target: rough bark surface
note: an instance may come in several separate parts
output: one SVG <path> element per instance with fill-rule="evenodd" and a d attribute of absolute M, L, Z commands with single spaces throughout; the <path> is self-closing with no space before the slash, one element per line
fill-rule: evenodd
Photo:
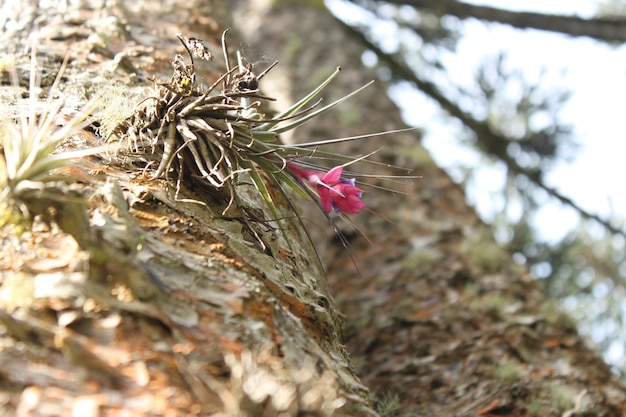
<path fill-rule="evenodd" d="M 394 415 L 419 416 L 508 416 L 624 415 L 625 388 L 562 315 L 547 302 L 523 269 L 514 265 L 509 255 L 492 241 L 489 232 L 465 202 L 462 191 L 434 164 L 419 143 L 419 135 L 406 133 L 342 147 L 342 152 L 360 155 L 382 147 L 377 157 L 388 163 L 408 167 L 425 179 L 397 185 L 375 179 L 377 185 L 392 186 L 409 195 L 368 190 L 365 201 L 378 215 L 359 216 L 356 221 L 374 244 L 343 228 L 350 241 L 349 251 L 339 245 L 325 219 L 302 209 L 331 281 L 331 292 L 302 225 L 294 222 L 289 230 L 294 246 L 289 250 L 278 235 L 273 257 L 258 250 L 236 216 L 226 219 L 200 190 L 184 190 L 184 198 L 202 201 L 208 206 L 173 199 L 163 183 L 94 159 L 87 168 L 75 169 L 73 184 L 59 184 L 59 192 L 80 192 L 85 206 L 52 202 L 51 226 L 37 220 L 31 230 L 19 236 L 2 231 L 0 306 L 0 415 L 225 415 L 231 416 L 316 415 L 375 416 L 369 394 L 351 367 L 378 398 L 396 394 L 401 402 Z M 174 34 L 182 32 L 210 41 L 216 53 L 222 29 L 231 25 L 244 35 L 248 56 L 280 60 L 280 65 L 263 82 L 263 90 L 286 105 L 294 101 L 340 64 L 344 71 L 327 98 L 342 96 L 376 76 L 359 64 L 362 51 L 323 8 L 294 5 L 271 6 L 269 1 L 231 2 L 227 11 L 223 2 L 143 2 L 136 7 L 120 2 L 70 4 L 66 10 L 8 1 L 2 6 L 3 48 L 17 54 L 29 34 L 40 36 L 39 50 L 54 64 L 67 49 L 73 58 L 65 89 L 77 98 L 117 81 L 129 89 L 143 89 L 142 76 L 170 77 L 172 55 L 182 50 Z M 291 139 L 301 141 L 367 133 L 402 127 L 401 116 L 380 83 L 319 123 L 310 123 Z M 339 311 L 346 317 L 345 334 L 350 357 L 343 346 Z M 100 140 L 85 131 L 81 140 L 91 144 Z M 140 73 L 132 78 L 126 69 Z"/>
<path fill-rule="evenodd" d="M 116 415 L 222 415 L 229 416 L 318 415 L 374 415 L 367 390 L 355 376 L 342 341 L 340 319 L 330 296 L 324 272 L 301 224 L 285 219 L 290 246 L 277 231 L 267 230 L 263 240 L 273 243 L 269 251 L 261 251 L 236 210 L 223 217 L 224 203 L 213 201 L 205 191 L 183 189 L 176 200 L 164 181 L 151 181 L 145 171 L 129 169 L 114 155 L 110 161 L 90 160 L 71 170 L 72 181 L 59 181 L 54 191 L 68 199 L 43 199 L 36 205 L 40 215 L 30 230 L 17 235 L 15 226 L 2 228 L 2 283 L 0 290 L 2 344 L 0 348 L 0 414 L 9 416 Z M 221 33 L 230 24 L 223 3 L 155 2 L 103 5 L 82 3 L 80 7 L 4 5 L 6 41 L 11 36 L 18 42 L 3 44 L 19 63 L 28 36 L 37 37 L 42 70 L 56 68 L 67 48 L 72 58 L 63 89 L 76 102 L 114 84 L 129 92 L 147 92 L 144 76 L 155 75 L 167 80 L 171 74 L 170 59 L 183 48 L 175 37 L 178 31 L 204 39 L 218 53 Z M 238 190 L 249 203 L 263 209 L 264 203 L 243 185 Z M 103 140 L 86 131 L 72 143 L 80 141 L 93 145 Z M 218 64 L 205 78 L 215 78 L 224 65 Z M 283 210 L 288 219 L 295 216 Z"/>

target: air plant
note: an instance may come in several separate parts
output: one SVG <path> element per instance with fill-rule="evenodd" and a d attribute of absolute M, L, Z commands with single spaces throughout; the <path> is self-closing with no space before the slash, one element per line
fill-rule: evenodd
<path fill-rule="evenodd" d="M 306 199 L 315 200 L 326 213 L 355 214 L 366 206 L 361 200 L 362 191 L 356 187 L 353 179 L 340 179 L 343 167 L 364 157 L 355 158 L 322 151 L 320 147 L 328 144 L 377 136 L 373 135 L 328 140 L 296 145 L 283 144 L 279 140 L 279 135 L 295 128 L 351 97 L 367 85 L 323 107 L 320 101 L 309 104 L 339 73 L 340 67 L 314 90 L 280 114 L 269 118 L 260 112 L 262 101 L 274 100 L 259 93 L 259 82 L 276 63 L 257 75 L 250 64 L 245 65 L 239 52 L 236 66 L 231 66 L 224 32 L 222 46 L 227 70 L 206 90 L 197 84 L 194 57 L 210 61 L 213 57 L 199 39 L 177 35 L 186 50 L 190 63 L 186 63 L 182 55 L 177 55 L 172 62 L 174 73 L 167 83 L 153 80 L 157 95 L 147 98 L 134 114 L 121 123 L 112 133 L 126 140 L 131 152 L 144 158 L 148 164 L 158 165 L 152 174 L 152 179 L 163 178 L 169 180 L 173 173 L 176 177 L 176 195 L 184 179 L 200 184 L 222 198 L 225 204 L 224 215 L 234 205 L 244 212 L 243 219 L 263 246 L 263 242 L 252 223 L 264 222 L 243 206 L 235 188 L 244 180 L 252 183 L 265 201 L 275 222 L 280 226 L 280 215 L 270 189 L 278 190 L 287 197 L 286 188 L 291 189 Z M 318 157 L 335 159 L 346 163 L 325 174 L 318 170 L 307 170 L 314 155 Z"/>
<path fill-rule="evenodd" d="M 79 158 L 101 152 L 101 148 L 55 152 L 60 144 L 91 123 L 90 112 L 94 107 L 95 100 L 90 102 L 67 122 L 59 127 L 59 117 L 64 104 L 62 99 L 55 98 L 62 75 L 69 61 L 65 59 L 48 93 L 45 101 L 40 101 L 38 95 L 41 77 L 37 63 L 36 48 L 32 48 L 30 62 L 29 96 L 27 106 L 20 105 L 18 77 L 14 68 L 10 72 L 16 104 L 6 109 L 18 109 L 12 113 L 4 114 L 0 122 L 0 212 L 0 225 L 10 222 L 20 222 L 16 216 L 27 219 L 38 213 L 46 201 L 64 199 L 64 195 L 54 186 L 66 177 L 58 174 L 58 169 L 71 165 Z"/>

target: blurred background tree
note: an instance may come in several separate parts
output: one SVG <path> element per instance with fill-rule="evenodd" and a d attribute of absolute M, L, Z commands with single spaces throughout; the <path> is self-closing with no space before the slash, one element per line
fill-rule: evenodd
<path fill-rule="evenodd" d="M 445 145 L 463 158 L 446 157 L 437 160 L 465 190 L 470 202 L 476 206 L 483 219 L 494 226 L 496 240 L 514 253 L 515 262 L 527 266 L 549 296 L 558 299 L 578 319 L 581 330 L 599 344 L 607 359 L 622 375 L 626 370 L 626 327 L 624 321 L 626 277 L 624 216 L 621 212 L 602 213 L 587 206 L 584 195 L 570 195 L 548 177 L 564 164 L 574 163 L 585 147 L 575 123 L 561 115 L 575 87 L 562 82 L 569 68 L 543 65 L 535 72 L 513 62 L 511 55 L 531 46 L 515 44 L 494 54 L 479 50 L 474 63 L 464 63 L 454 58 L 459 43 L 479 24 L 491 31 L 493 22 L 513 28 L 524 35 L 561 34 L 567 43 L 585 37 L 599 48 L 611 48 L 616 55 L 624 50 L 619 45 L 626 39 L 625 2 L 621 0 L 595 2 L 595 16 L 583 18 L 573 15 L 571 2 L 558 2 L 563 14 L 554 14 L 514 11 L 451 0 L 332 0 L 325 3 L 369 51 L 362 56 L 365 65 L 376 67 L 380 79 L 389 82 L 389 92 L 404 110 L 407 121 L 424 128 L 425 146 L 438 158 L 441 136 L 455 138 Z M 573 218 L 576 224 L 557 237 L 544 231 L 561 216 Z M 415 117 L 429 102 L 434 108 L 432 122 Z M 546 205 L 552 206 L 557 214 L 549 218 L 540 214 Z M 624 150 L 622 142 L 605 152 Z M 521 2 L 507 2 L 507 7 L 521 7 Z M 536 51 L 538 55 L 562 53 L 555 51 Z M 602 179 L 596 178 L 597 187 L 603 187 Z M 620 138 L 624 132 L 614 132 Z"/>

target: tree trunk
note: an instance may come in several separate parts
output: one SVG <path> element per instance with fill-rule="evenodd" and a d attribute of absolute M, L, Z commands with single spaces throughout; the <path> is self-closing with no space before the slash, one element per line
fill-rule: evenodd
<path fill-rule="evenodd" d="M 352 366 L 378 399 L 392 393 L 400 399 L 397 415 L 563 415 L 583 410 L 590 415 L 623 416 L 624 386 L 537 290 L 526 274 L 491 240 L 489 232 L 464 201 L 463 194 L 431 160 L 414 134 L 407 133 L 341 147 L 340 152 L 360 155 L 383 146 L 376 156 L 387 163 L 408 167 L 425 179 L 400 185 L 403 194 L 368 191 L 363 197 L 376 214 L 354 218 L 375 245 L 344 231 L 351 242 L 348 250 L 339 245 L 325 219 L 303 207 L 303 215 L 319 225 L 309 227 L 331 281 L 332 292 L 302 223 L 289 222 L 290 247 L 279 235 L 269 251 L 260 251 L 237 213 L 223 217 L 223 205 L 197 190 L 183 188 L 176 199 L 162 180 L 150 180 L 146 174 L 94 159 L 66 172 L 74 179 L 53 185 L 64 198 L 41 198 L 32 228 L 18 236 L 7 224 L 2 229 L 3 250 L 0 295 L 2 338 L 0 349 L 0 414 L 21 416 L 98 415 L 375 416 L 371 392 L 358 380 Z M 183 52 L 175 35 L 178 31 L 206 40 L 217 58 L 205 71 L 217 71 L 221 30 L 233 25 L 253 51 L 281 60 L 278 68 L 261 81 L 266 93 L 290 104 L 339 64 L 344 69 L 328 98 L 347 93 L 375 76 L 360 66 L 361 49 L 323 8 L 291 5 L 261 7 L 265 2 L 233 2 L 227 11 L 223 2 L 145 2 L 136 7 L 114 2 L 102 7 L 84 2 L 61 9 L 5 3 L 3 46 L 24 45 L 28 35 L 40 37 L 39 50 L 53 66 L 67 49 L 73 58 L 64 91 L 76 101 L 116 83 L 128 91 L 147 91 L 143 76 L 170 77 L 173 54 Z M 339 137 L 402 127 L 399 113 L 379 84 L 321 122 L 312 122 L 293 137 L 299 140 Z M 86 132 L 79 139 L 90 144 L 101 140 Z M 342 336 L 342 318 L 345 313 L 348 354 Z M 378 407 L 394 405 L 390 398 Z"/>
<path fill-rule="evenodd" d="M 77 165 L 71 172 L 73 180 L 54 185 L 58 199 L 46 189 L 32 211 L 39 214 L 30 231 L 14 236 L 16 228 L 5 225 L 3 232 L 2 276 L 0 321 L 4 338 L 0 349 L 1 415 L 213 415 L 236 416 L 309 415 L 374 415 L 367 389 L 356 379 L 341 337 L 341 322 L 330 295 L 322 267 L 301 225 L 287 221 L 290 245 L 270 230 L 262 237 L 275 242 L 269 250 L 261 251 L 235 209 L 223 216 L 223 205 L 197 190 L 182 189 L 176 198 L 162 180 L 151 181 L 143 172 L 122 167 L 113 155 L 110 165 L 94 160 Z M 219 53 L 220 35 L 231 24 L 223 3 L 149 2 L 133 7 L 121 2 L 103 8 L 29 9 L 13 4 L 11 24 L 24 25 L 14 34 L 24 45 L 27 35 L 39 37 L 38 48 L 45 78 L 48 64 L 54 67 L 67 47 L 72 59 L 63 87 L 69 99 L 80 101 L 85 90 L 90 95 L 114 86 L 129 98 L 135 89 L 148 97 L 144 75 L 167 81 L 172 72 L 169 60 L 183 50 L 175 35 L 179 31 L 204 39 L 217 56 L 214 68 L 201 76 L 213 79 L 222 65 Z M 85 132 L 81 140 L 91 143 L 101 140 Z M 261 199 L 251 196 L 252 204 L 263 210 Z M 38 29 L 33 17 L 46 24 Z"/>
<path fill-rule="evenodd" d="M 419 133 L 404 133 L 341 145 L 337 151 L 357 156 L 381 148 L 375 157 L 382 162 L 411 169 L 423 179 L 400 184 L 377 180 L 376 185 L 398 189 L 399 193 L 368 189 L 363 198 L 374 213 L 357 216 L 354 220 L 374 244 L 356 236 L 350 228 L 344 229 L 350 241 L 346 251 L 328 226 L 325 236 L 317 226 L 311 228 L 340 311 L 346 316 L 346 342 L 357 373 L 382 407 L 396 396 L 400 401 L 397 416 L 488 416 L 493 415 L 570 416 L 575 414 L 623 416 L 626 389 L 587 341 L 578 335 L 571 320 L 540 292 L 525 270 L 513 262 L 509 253 L 495 243 L 489 230 L 466 203 L 461 189 L 436 165 L 419 143 Z M 265 9 L 250 1 L 247 7 L 235 14 L 235 21 L 260 23 L 240 27 L 252 49 L 278 60 L 285 75 L 278 78 L 292 99 L 299 97 L 318 81 L 311 77 L 311 68 L 331 68 L 340 64 L 342 72 L 329 91 L 332 100 L 376 78 L 376 69 L 363 68 L 360 61 L 364 48 L 346 29 L 323 9 L 291 4 Z M 301 142 L 395 129 L 404 126 L 399 110 L 386 94 L 384 82 L 378 82 L 319 123 L 304 125 L 293 138 Z M 399 172 L 376 167 L 374 172 L 384 175 Z M 323 228 L 325 220 L 307 212 Z"/>

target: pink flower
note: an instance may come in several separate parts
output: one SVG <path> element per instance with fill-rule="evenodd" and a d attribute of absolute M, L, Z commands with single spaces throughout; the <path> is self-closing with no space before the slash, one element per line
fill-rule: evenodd
<path fill-rule="evenodd" d="M 340 177 L 343 170 L 343 166 L 338 166 L 333 168 L 325 174 L 321 172 L 303 170 L 297 165 L 293 163 L 287 163 L 287 167 L 300 179 L 309 183 L 316 191 L 320 198 L 320 202 L 324 210 L 329 213 L 333 210 L 338 214 L 342 212 L 350 214 L 358 214 L 360 210 L 366 207 L 361 200 L 362 191 L 354 185 L 355 179 L 341 179 Z"/>

